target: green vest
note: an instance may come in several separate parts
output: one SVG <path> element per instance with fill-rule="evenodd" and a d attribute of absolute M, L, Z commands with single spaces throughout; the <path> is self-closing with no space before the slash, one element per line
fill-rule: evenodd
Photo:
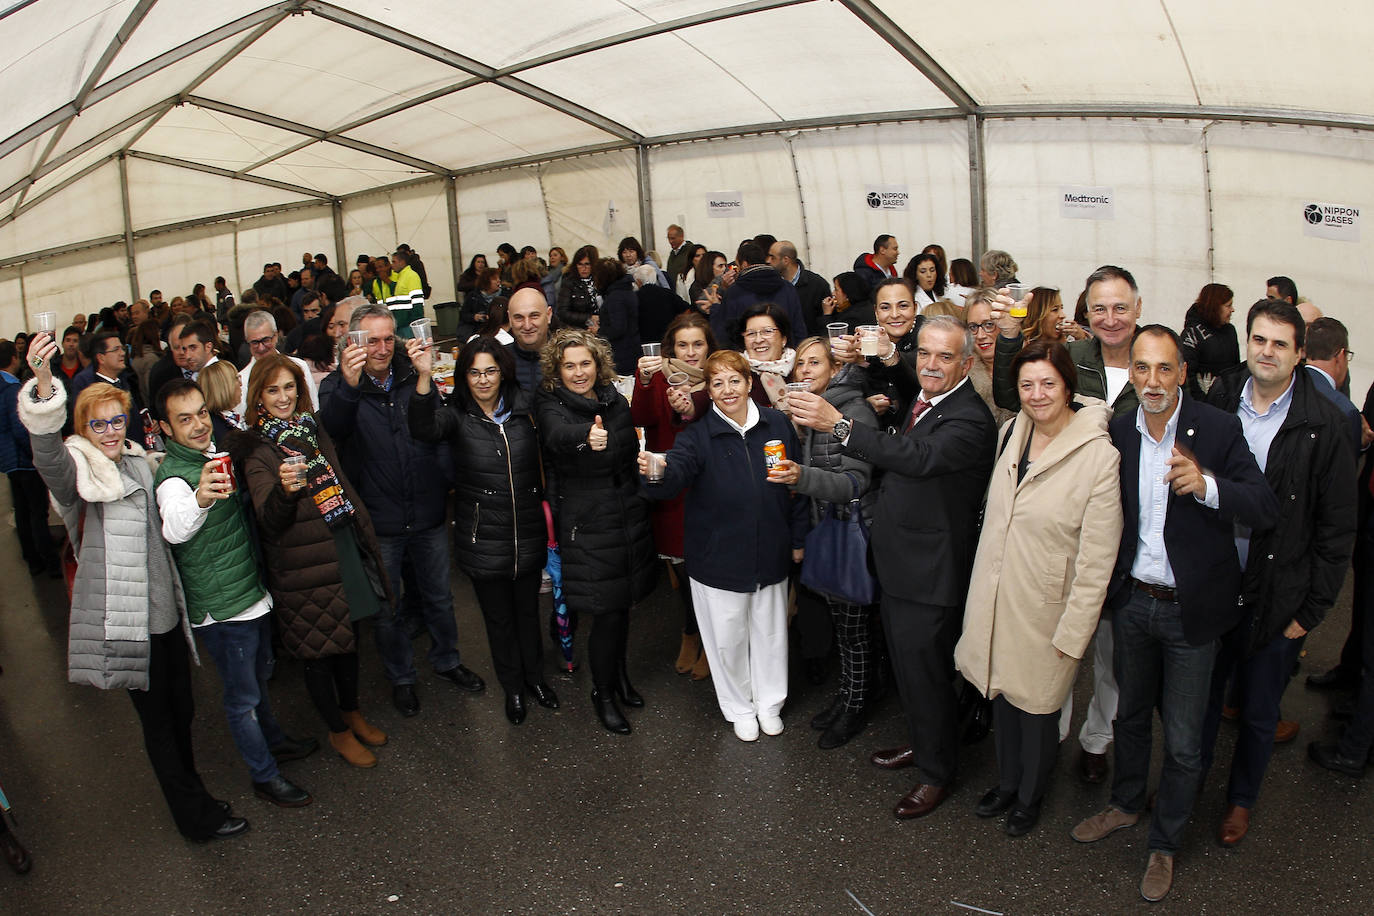
<path fill-rule="evenodd" d="M 207 614 L 216 621 L 230 620 L 261 600 L 265 593 L 260 581 L 259 570 L 250 542 L 246 515 L 240 499 L 242 495 L 237 493 L 231 499 L 214 501 L 201 528 L 190 540 L 172 547 L 186 595 L 189 618 L 193 624 L 201 624 Z M 156 473 L 155 486 L 172 477 L 183 479 L 194 490 L 198 485 L 206 456 L 167 439 L 166 456 Z"/>

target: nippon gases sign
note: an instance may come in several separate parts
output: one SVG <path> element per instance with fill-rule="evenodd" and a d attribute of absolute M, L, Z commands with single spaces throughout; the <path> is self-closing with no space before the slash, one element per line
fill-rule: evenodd
<path fill-rule="evenodd" d="M 907 185 L 890 185 L 878 186 L 868 185 L 865 192 L 865 203 L 867 208 L 871 210 L 888 211 L 907 211 L 909 202 L 909 191 Z"/>
<path fill-rule="evenodd" d="M 1357 242 L 1360 240 L 1360 207 L 1326 202 L 1308 202 L 1302 205 L 1303 234 L 1308 237 Z"/>

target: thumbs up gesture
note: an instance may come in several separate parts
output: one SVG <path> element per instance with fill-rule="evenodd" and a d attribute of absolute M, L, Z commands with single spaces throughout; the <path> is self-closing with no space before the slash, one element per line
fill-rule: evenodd
<path fill-rule="evenodd" d="M 588 434 L 587 443 L 592 450 L 597 451 L 601 451 L 607 449 L 608 437 L 608 433 L 604 427 L 602 418 L 599 414 L 594 420 L 592 427 Z"/>

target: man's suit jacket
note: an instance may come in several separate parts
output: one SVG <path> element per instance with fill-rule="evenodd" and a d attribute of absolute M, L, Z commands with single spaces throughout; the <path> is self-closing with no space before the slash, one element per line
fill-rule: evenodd
<path fill-rule="evenodd" d="M 676 252 L 670 251 L 664 270 L 668 276 L 671 283 L 675 285 L 678 277 L 689 260 L 694 249 L 694 243 L 685 239 L 683 244 Z"/>
<path fill-rule="evenodd" d="M 1234 522 L 1260 530 L 1273 525 L 1278 513 L 1277 500 L 1249 448 L 1238 417 L 1182 395 L 1174 447 L 1191 452 L 1201 467 L 1217 481 L 1218 510 L 1207 508 L 1190 495 L 1178 496 L 1169 489 L 1164 528 L 1165 549 L 1174 575 L 1186 641 L 1193 645 L 1205 645 L 1238 624 L 1245 610 L 1237 603 L 1241 593 L 1242 572 L 1234 541 Z M 1139 484 L 1141 442 L 1136 411 L 1113 418 L 1108 430 L 1121 456 L 1120 470 L 1124 524 L 1121 543 L 1106 603 L 1112 610 L 1126 605 L 1134 585 L 1131 572 L 1137 553 L 1140 511 Z"/>
<path fill-rule="evenodd" d="M 845 449 L 847 454 L 870 462 L 885 471 L 873 515 L 871 552 L 883 593 L 910 602 L 955 607 L 963 606 L 978 540 L 980 511 L 993 466 L 996 429 L 991 413 L 970 382 L 966 381 L 926 413 L 910 431 L 895 435 L 855 423 Z"/>
<path fill-rule="evenodd" d="M 1305 368 L 1315 388 L 1328 398 L 1345 416 L 1349 424 L 1354 446 L 1358 457 L 1361 447 L 1363 431 L 1360 412 L 1349 397 L 1336 388 L 1325 374 L 1309 364 Z"/>

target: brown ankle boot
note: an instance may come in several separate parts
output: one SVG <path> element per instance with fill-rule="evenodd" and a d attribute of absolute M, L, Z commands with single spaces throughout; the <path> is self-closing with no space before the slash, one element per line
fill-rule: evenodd
<path fill-rule="evenodd" d="M 372 752 L 360 744 L 352 731 L 345 731 L 336 733 L 330 733 L 329 742 L 339 755 L 352 765 L 361 768 L 369 768 L 377 766 L 377 759 Z"/>
<path fill-rule="evenodd" d="M 710 677 L 710 669 L 707 657 L 703 651 L 698 657 L 695 663 L 691 669 L 691 679 L 694 681 L 699 681 Z"/>
<path fill-rule="evenodd" d="M 680 651 L 674 666 L 677 674 L 686 675 L 691 672 L 695 663 L 701 652 L 700 640 L 699 635 L 695 634 L 690 635 L 683 633 L 681 641 Z"/>
<path fill-rule="evenodd" d="M 349 726 L 352 732 L 362 743 L 371 747 L 381 747 L 387 743 L 387 735 L 379 729 L 371 725 L 364 720 L 359 710 L 342 713 L 343 719 Z"/>

